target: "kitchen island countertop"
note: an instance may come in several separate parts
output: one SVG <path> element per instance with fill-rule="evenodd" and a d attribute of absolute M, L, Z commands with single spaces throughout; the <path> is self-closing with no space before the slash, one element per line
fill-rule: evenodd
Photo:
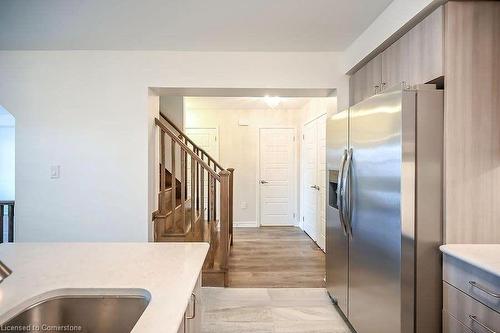
<path fill-rule="evenodd" d="M 14 272 L 0 284 L 0 323 L 4 322 L 28 304 L 47 298 L 53 292 L 62 292 L 66 289 L 139 289 L 147 291 L 151 298 L 147 307 L 132 332 L 155 332 L 176 333 L 181 323 L 192 292 L 195 286 L 208 250 L 208 244 L 204 243 L 15 243 L 0 245 L 0 259 Z"/>

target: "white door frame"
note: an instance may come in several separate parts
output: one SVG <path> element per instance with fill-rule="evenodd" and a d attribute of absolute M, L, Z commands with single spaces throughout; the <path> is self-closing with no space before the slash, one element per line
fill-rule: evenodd
<path fill-rule="evenodd" d="M 293 130 L 293 137 L 294 137 L 292 149 L 293 151 L 293 155 L 292 170 L 294 175 L 298 174 L 297 173 L 297 128 L 290 126 L 267 126 L 263 127 L 258 127 L 258 135 L 257 156 L 256 161 L 257 159 L 256 186 L 256 226 L 258 227 L 262 226 L 261 222 L 260 207 L 261 203 L 260 196 L 261 194 L 259 182 L 260 182 L 260 152 L 261 136 L 260 134 L 262 129 L 289 129 Z M 297 204 L 298 200 L 297 183 L 297 177 L 292 177 L 294 178 L 291 183 L 293 190 L 292 196 L 293 200 L 293 204 L 291 206 L 291 210 L 290 215 L 294 216 L 293 222 L 292 226 L 298 226 L 298 221 Z"/>
<path fill-rule="evenodd" d="M 304 180 L 303 174 L 304 176 L 304 146 L 301 140 L 300 151 L 300 179 L 299 183 L 300 203 L 299 202 L 300 208 L 299 225 L 302 230 L 304 230 L 303 220 L 302 217 L 304 213 L 304 196 L 303 192 Z M 325 112 L 311 119 L 304 122 L 301 127 L 302 135 L 304 131 L 305 126 L 313 122 L 326 115 L 328 114 Z"/>

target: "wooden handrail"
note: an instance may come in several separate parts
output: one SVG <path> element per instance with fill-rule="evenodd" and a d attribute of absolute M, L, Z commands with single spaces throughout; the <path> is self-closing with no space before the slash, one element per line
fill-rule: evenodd
<path fill-rule="evenodd" d="M 166 116 L 162 113 L 160 111 L 160 116 L 167 121 L 169 125 L 173 127 L 182 137 L 192 145 L 209 159 L 209 161 L 213 162 L 215 167 L 221 169 L 219 170 L 223 170 L 226 168 L 224 168 L 211 156 L 203 149 L 200 147 L 195 143 L 174 123 Z M 217 171 L 216 168 L 215 171 Z"/>
<path fill-rule="evenodd" d="M 161 128 L 161 130 L 168 134 L 172 139 L 176 141 L 177 144 L 193 158 L 208 172 L 215 178 L 219 181 L 220 181 L 219 173 L 218 175 L 212 168 L 208 166 L 206 162 L 204 161 L 184 143 L 169 129 L 157 118 L 155 118 L 155 124 Z"/>

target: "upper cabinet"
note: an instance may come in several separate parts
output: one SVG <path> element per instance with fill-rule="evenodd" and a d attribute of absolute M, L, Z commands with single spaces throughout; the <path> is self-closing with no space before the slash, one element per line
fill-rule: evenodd
<path fill-rule="evenodd" d="M 407 33 L 389 47 L 381 54 L 382 66 L 381 72 L 382 90 L 386 89 L 388 87 L 392 87 L 402 83 L 403 82 L 410 82 L 410 67 L 408 63 L 410 58 L 410 37 Z"/>
<path fill-rule="evenodd" d="M 408 32 L 352 75 L 350 79 L 350 100 L 351 106 L 375 94 L 405 82 L 411 85 L 426 83 L 444 75 L 443 65 L 444 51 L 444 10 L 442 5 L 433 12 Z"/>
<path fill-rule="evenodd" d="M 382 58 L 380 54 L 370 61 L 353 75 L 350 80 L 350 97 L 351 105 L 355 104 L 379 92 L 381 88 L 381 74 L 382 66 L 381 68 Z"/>
<path fill-rule="evenodd" d="M 426 83 L 444 75 L 444 8 L 442 5 L 406 34 L 409 36 L 409 54 L 408 58 L 409 70 L 409 76 L 408 80 L 410 84 L 417 84 Z"/>

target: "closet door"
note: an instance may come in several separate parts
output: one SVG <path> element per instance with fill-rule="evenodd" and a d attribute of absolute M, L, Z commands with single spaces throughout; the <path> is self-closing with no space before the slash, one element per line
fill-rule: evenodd
<path fill-rule="evenodd" d="M 303 197 L 302 202 L 302 228 L 316 243 L 318 238 L 317 233 L 318 229 L 317 225 L 318 213 L 317 215 L 318 206 L 317 173 L 317 167 L 318 163 L 317 154 L 317 125 L 316 121 L 312 121 L 304 125 L 303 130 L 302 161 L 302 190 L 301 192 Z"/>
<path fill-rule="evenodd" d="M 326 165 L 326 114 L 317 119 L 317 184 L 319 188 L 318 199 L 318 238 L 317 242 L 321 249 L 325 252 L 326 246 L 326 190 L 327 186 Z"/>
<path fill-rule="evenodd" d="M 326 115 L 323 115 L 318 118 L 304 125 L 303 132 L 302 159 L 302 189 L 303 229 L 318 245 L 321 249 L 325 250 L 326 238 Z"/>

